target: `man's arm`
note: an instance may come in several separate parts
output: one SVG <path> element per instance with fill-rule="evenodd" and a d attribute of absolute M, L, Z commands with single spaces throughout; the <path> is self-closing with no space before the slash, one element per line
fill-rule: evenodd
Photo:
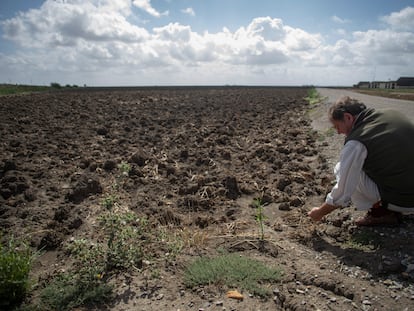
<path fill-rule="evenodd" d="M 337 208 L 337 206 L 331 205 L 325 202 L 324 204 L 323 204 L 319 207 L 315 207 L 307 214 L 315 221 L 319 221 L 326 215 L 330 213 Z"/>
<path fill-rule="evenodd" d="M 335 171 L 337 182 L 331 191 L 327 196 L 325 203 L 318 207 L 313 208 L 308 214 L 313 220 L 318 221 L 322 219 L 326 215 L 330 213 L 338 207 L 341 206 L 345 206 L 349 201 L 359 181 L 360 175 L 364 161 L 367 155 L 367 151 L 364 145 L 357 141 L 348 141 L 341 151 L 340 160 L 337 171 Z"/>
<path fill-rule="evenodd" d="M 367 156 L 367 149 L 363 144 L 357 141 L 352 140 L 347 142 L 341 150 L 339 162 L 335 167 L 334 171 L 336 179 L 336 183 L 327 196 L 325 202 L 331 205 L 340 206 L 347 206 L 350 201 L 352 195 L 355 191 L 359 182 L 362 169 L 365 160 Z"/>

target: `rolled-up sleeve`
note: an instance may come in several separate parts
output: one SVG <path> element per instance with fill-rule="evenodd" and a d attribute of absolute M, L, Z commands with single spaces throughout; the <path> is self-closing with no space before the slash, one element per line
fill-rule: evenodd
<path fill-rule="evenodd" d="M 336 183 L 326 198 L 326 203 L 336 206 L 345 206 L 349 204 L 352 195 L 355 191 L 360 179 L 362 168 L 367 155 L 367 148 L 361 143 L 354 140 L 349 140 L 344 146 L 340 154 L 340 160 L 336 165 L 334 171 L 336 178 Z"/>

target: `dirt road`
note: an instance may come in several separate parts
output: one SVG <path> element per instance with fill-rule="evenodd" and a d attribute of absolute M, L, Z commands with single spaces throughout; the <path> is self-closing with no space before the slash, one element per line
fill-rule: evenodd
<path fill-rule="evenodd" d="M 317 90 L 323 97 L 327 97 L 327 101 L 331 103 L 335 101 L 342 96 L 349 96 L 357 99 L 365 103 L 369 107 L 377 109 L 393 109 L 398 110 L 402 112 L 414 121 L 414 101 L 394 99 L 363 94 L 357 92 L 349 91 L 351 90 L 338 89 L 318 88 Z"/>

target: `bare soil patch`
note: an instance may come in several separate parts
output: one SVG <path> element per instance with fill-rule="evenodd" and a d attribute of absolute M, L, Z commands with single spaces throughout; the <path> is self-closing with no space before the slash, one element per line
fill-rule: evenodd
<path fill-rule="evenodd" d="M 105 310 L 409 310 L 414 307 L 414 219 L 406 216 L 399 227 L 388 228 L 358 229 L 352 224 L 356 213 L 351 206 L 331 213 L 323 223 L 314 224 L 307 216 L 307 211 L 322 202 L 332 183 L 331 165 L 334 137 L 323 129 L 315 130 L 311 122 L 324 110 L 323 104 L 310 108 L 304 99 L 306 88 L 269 88 L 207 87 L 203 88 L 158 88 L 119 90 L 77 91 L 0 97 L 0 226 L 4 231 L 29 239 L 32 247 L 45 250 L 32 271 L 39 285 L 28 299 L 29 305 L 47 280 L 57 272 L 68 268 L 71 261 L 63 250 L 65 244 L 75 238 L 95 239 L 100 234 L 96 228 L 96 218 L 102 211 L 101 202 L 114 180 L 117 165 L 125 161 L 132 167 L 128 180 L 119 193 L 124 208 L 149 219 L 153 228 L 163 229 L 166 235 L 178 234 L 186 243 L 174 259 L 165 255 L 168 251 L 161 238 L 157 248 L 152 249 L 142 270 L 118 276 L 110 280 L 116 287 L 117 297 L 108 305 L 88 309 Z M 200 255 L 216 256 L 219 249 L 243 254 L 284 270 L 283 279 L 276 284 L 265 284 L 273 294 L 266 299 L 243 292 L 245 299 L 241 301 L 225 297 L 228 288 L 214 284 L 198 288 L 186 288 L 183 284 L 183 269 Z M 265 244 L 258 248 L 258 226 L 251 203 L 254 197 L 266 197 Z"/>

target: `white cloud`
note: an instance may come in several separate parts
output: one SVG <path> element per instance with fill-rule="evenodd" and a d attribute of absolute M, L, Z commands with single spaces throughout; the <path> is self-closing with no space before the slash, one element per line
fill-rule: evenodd
<path fill-rule="evenodd" d="M 319 47 L 322 43 L 322 39 L 321 35 L 317 34 L 311 34 L 301 29 L 288 27 L 285 27 L 286 32 L 286 36 L 284 40 L 288 49 L 294 51 L 311 51 Z"/>
<path fill-rule="evenodd" d="M 131 13 L 131 0 L 103 0 L 102 3 L 102 9 L 105 10 L 110 11 L 114 11 L 114 10 L 121 13 L 125 15 L 130 15 Z M 85 2 L 86 1 L 79 1 L 79 4 L 81 4 Z M 96 3 L 99 4 L 99 3 L 100 2 Z"/>
<path fill-rule="evenodd" d="M 355 40 L 353 44 L 355 49 L 362 55 L 364 55 L 365 61 L 366 63 L 370 63 L 374 62 L 382 65 L 397 64 L 408 66 L 413 66 L 413 60 L 412 55 L 414 55 L 414 32 L 397 32 L 387 29 L 389 30 L 370 30 L 366 32 L 355 32 L 354 35 Z"/>
<path fill-rule="evenodd" d="M 385 16 L 384 16 L 380 19 L 382 20 L 391 26 L 393 29 L 398 30 L 410 31 L 411 33 L 414 29 L 414 7 L 406 7 L 406 8 L 398 12 L 394 12 L 389 15 Z"/>
<path fill-rule="evenodd" d="M 248 26 L 246 30 L 243 28 L 236 32 L 236 36 L 238 34 L 243 37 L 244 33 L 247 37 L 253 37 L 257 36 L 262 38 L 267 41 L 278 41 L 282 39 L 285 35 L 285 31 L 283 23 L 281 19 L 274 18 L 268 17 L 259 17 L 252 20 L 252 21 Z"/>
<path fill-rule="evenodd" d="M 119 10 L 115 10 L 115 2 L 110 5 L 96 6 L 91 2 L 84 1 L 80 4 L 69 1 L 64 2 L 46 1 L 39 10 L 34 9 L 19 15 L 2 23 L 5 38 L 15 41 L 24 47 L 34 47 L 41 48 L 59 46 L 76 46 L 80 40 L 102 42 L 112 41 L 135 42 L 144 40 L 148 36 L 148 32 L 144 29 L 131 24 L 125 19 L 129 11 L 123 5 Z"/>
<path fill-rule="evenodd" d="M 269 17 L 258 17 L 233 32 L 226 28 L 216 33 L 197 33 L 188 25 L 172 22 L 164 26 L 151 29 L 136 26 L 130 21 L 138 18 L 133 16 L 132 5 L 139 6 L 155 17 L 160 17 L 148 1 L 108 0 L 78 0 L 54 1 L 48 0 L 38 9 L 33 9 L 2 22 L 4 36 L 20 45 L 21 50 L 12 55 L 0 55 L 0 80 L 7 81 L 10 76 L 24 78 L 24 73 L 29 72 L 38 79 L 46 79 L 45 83 L 55 80 L 61 83 L 73 83 L 84 84 L 75 79 L 91 80 L 86 84 L 189 84 L 217 83 L 244 84 L 266 84 L 279 83 L 284 79 L 301 84 L 317 84 L 321 81 L 331 81 L 334 75 L 339 75 L 341 83 L 353 84 L 358 74 L 362 76 L 369 74 L 373 65 L 387 67 L 387 75 L 398 77 L 414 66 L 414 28 L 405 27 L 413 8 L 407 8 L 383 18 L 390 26 L 386 29 L 355 32 L 345 40 L 339 40 L 331 45 L 325 42 L 322 35 L 286 25 L 281 19 Z"/>
<path fill-rule="evenodd" d="M 143 10 L 149 14 L 155 17 L 160 17 L 163 15 L 169 15 L 169 13 L 170 12 L 166 11 L 162 13 L 159 12 L 153 8 L 150 2 L 150 0 L 133 0 L 133 5 Z"/>
<path fill-rule="evenodd" d="M 341 24 L 346 24 L 352 22 L 348 19 L 344 19 L 339 17 L 335 15 L 331 17 L 331 20 L 336 23 Z"/>
<path fill-rule="evenodd" d="M 189 7 L 180 11 L 183 12 L 181 13 L 187 14 L 191 16 L 195 16 L 196 15 L 194 10 L 192 9 L 194 8 Z"/>
<path fill-rule="evenodd" d="M 191 34 L 191 30 L 190 26 L 185 26 L 181 25 L 178 23 L 172 23 L 168 25 L 163 27 L 155 28 L 153 29 L 155 35 L 157 39 L 160 39 L 164 41 L 169 41 L 173 42 L 177 40 L 180 41 L 189 41 L 190 39 Z"/>

